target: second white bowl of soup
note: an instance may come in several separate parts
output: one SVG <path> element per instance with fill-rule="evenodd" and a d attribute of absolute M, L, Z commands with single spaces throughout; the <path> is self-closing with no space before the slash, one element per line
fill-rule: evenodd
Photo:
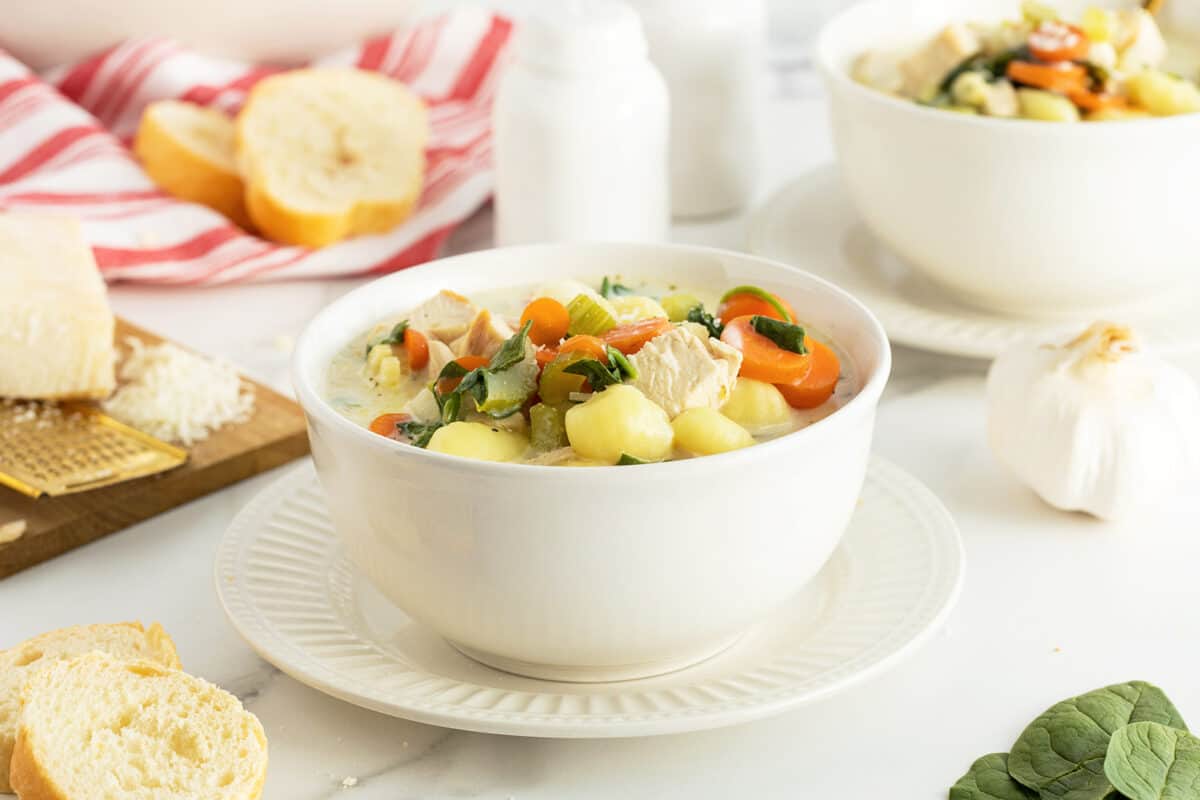
<path fill-rule="evenodd" d="M 1154 116 L 1184 109 L 1198 97 L 1193 81 L 1175 80 L 1167 74 L 1177 58 L 1192 79 L 1197 71 L 1185 45 L 1167 38 L 1171 51 L 1145 45 L 1160 69 L 1147 71 L 1127 56 L 1100 49 L 1076 62 L 1044 62 L 1027 52 L 1028 29 L 1019 27 L 1020 3 L 995 0 L 904 2 L 870 1 L 852 7 L 830 22 L 820 36 L 817 56 L 829 89 L 834 137 L 844 181 L 868 227 L 912 267 L 978 307 L 1022 314 L 1091 314 L 1101 310 L 1156 302 L 1194 281 L 1200 234 L 1193 209 L 1200 178 L 1200 113 Z M 1129 67 L 1109 93 L 1098 80 L 1094 59 L 1127 58 Z M 996 78 L 985 84 L 977 73 L 952 91 L 955 75 L 978 48 Z M 1023 113 L 1063 119 L 1119 115 L 1121 121 L 1042 121 L 1019 117 Z M 1062 91 L 1038 92 L 1020 81 L 1048 82 Z M 892 73 L 888 54 L 900 54 L 905 68 Z M 1059 6 L 1076 23 L 1080 2 Z M 926 90 L 904 84 L 923 81 L 922 70 L 932 77 Z M 1016 68 L 999 63 L 1019 48 Z M 1079 76 L 1088 88 L 1068 86 L 1071 76 Z M 1090 105 L 1113 106 L 1095 113 L 1080 109 Z M 1017 119 L 988 116 L 1017 110 Z M 1164 91 L 1179 103 L 1163 102 Z"/>
<path fill-rule="evenodd" d="M 680 246 L 595 244 L 501 249 L 447 259 L 381 279 L 338 300 L 314 319 L 297 344 L 293 380 L 308 419 L 313 455 L 334 523 L 351 559 L 389 599 L 472 657 L 507 671 L 562 680 L 615 680 L 654 674 L 686 666 L 722 650 L 803 586 L 829 558 L 848 522 L 864 478 L 876 407 L 891 364 L 887 340 L 877 320 L 852 297 L 811 275 L 751 256 Z"/>

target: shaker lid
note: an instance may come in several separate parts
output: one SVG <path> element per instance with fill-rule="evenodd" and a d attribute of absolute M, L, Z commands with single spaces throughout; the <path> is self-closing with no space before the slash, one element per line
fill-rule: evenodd
<path fill-rule="evenodd" d="M 630 5 L 622 0 L 554 0 L 554 2 L 539 3 L 538 8 L 522 21 L 514 44 L 517 59 L 550 70 L 573 72 L 593 72 L 646 57 L 647 45 L 640 18 Z"/>

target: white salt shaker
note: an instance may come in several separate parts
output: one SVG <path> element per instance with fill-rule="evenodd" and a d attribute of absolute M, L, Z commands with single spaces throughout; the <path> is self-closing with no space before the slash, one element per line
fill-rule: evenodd
<path fill-rule="evenodd" d="M 502 245 L 548 241 L 621 240 L 625 241 L 666 240 L 670 214 L 668 164 L 668 100 L 665 82 L 648 57 L 645 37 L 637 13 L 619 0 L 558 0 L 539 4 L 538 10 L 521 24 L 514 42 L 514 60 L 501 79 L 493 113 L 496 182 L 495 207 L 497 243 Z"/>
<path fill-rule="evenodd" d="M 761 161 L 761 123 L 765 89 L 766 8 L 764 0 L 633 0 L 643 19 L 652 59 L 666 77 L 671 99 L 670 163 L 672 210 L 676 216 L 687 217 L 715 215 L 742 209 L 752 201 Z"/>

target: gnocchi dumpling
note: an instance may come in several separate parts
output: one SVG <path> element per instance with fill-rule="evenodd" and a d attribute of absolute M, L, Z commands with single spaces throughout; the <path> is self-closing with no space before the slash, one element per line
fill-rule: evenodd
<path fill-rule="evenodd" d="M 773 384 L 743 377 L 738 379 L 726 403 L 720 409 L 721 413 L 752 433 L 788 424 L 792 421 L 790 408 L 782 393 Z"/>
<path fill-rule="evenodd" d="M 518 459 L 525 453 L 529 445 L 528 438 L 522 433 L 493 427 L 484 423 L 459 421 L 440 428 L 432 435 L 427 450 L 481 460 L 502 462 Z"/>
<path fill-rule="evenodd" d="M 1052 122 L 1080 122 L 1080 115 L 1078 110 L 1072 102 L 1064 96 L 1051 92 L 1033 89 L 1023 88 L 1016 91 L 1021 118 L 1032 120 Z"/>
<path fill-rule="evenodd" d="M 1146 70 L 1130 77 L 1126 85 L 1127 92 L 1134 103 L 1145 108 L 1151 113 L 1158 116 L 1168 116 L 1196 112 L 1200 112 L 1200 88 L 1187 81 L 1157 70 Z"/>
<path fill-rule="evenodd" d="M 709 455 L 731 451 L 754 444 L 754 439 L 747 430 L 731 419 L 716 410 L 704 406 L 684 411 L 670 423 L 674 431 L 676 446 L 695 455 Z"/>
<path fill-rule="evenodd" d="M 644 461 L 658 461 L 668 457 L 672 449 L 674 433 L 667 413 L 635 387 L 627 385 L 614 385 L 566 411 L 565 422 L 568 441 L 582 459 L 615 465 L 624 453 Z"/>
<path fill-rule="evenodd" d="M 640 295 L 625 295 L 611 298 L 610 302 L 617 313 L 616 319 L 620 322 L 632 322 L 654 318 L 668 318 L 668 312 L 656 301 L 651 297 Z"/>

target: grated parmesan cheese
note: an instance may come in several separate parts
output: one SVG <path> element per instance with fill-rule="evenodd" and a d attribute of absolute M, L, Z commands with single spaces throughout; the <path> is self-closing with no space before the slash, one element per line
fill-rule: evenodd
<path fill-rule="evenodd" d="M 125 339 L 130 351 L 118 370 L 120 386 L 114 395 L 104 403 L 104 410 L 117 419 L 157 438 L 189 445 L 207 438 L 209 434 L 227 423 L 246 421 L 253 411 L 254 393 L 244 386 L 235 369 L 227 362 L 206 358 L 169 343 L 148 347 L 135 336 Z"/>

